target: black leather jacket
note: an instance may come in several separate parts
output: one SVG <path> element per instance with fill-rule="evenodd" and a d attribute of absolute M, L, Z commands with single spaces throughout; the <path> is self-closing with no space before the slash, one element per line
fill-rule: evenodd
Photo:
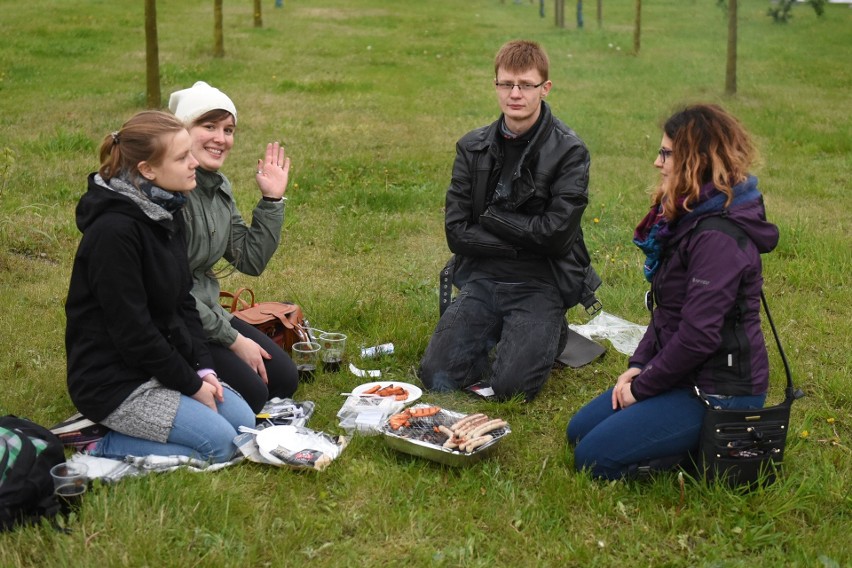
<path fill-rule="evenodd" d="M 542 101 L 542 114 L 537 131 L 524 151 L 513 174 L 506 198 L 493 205 L 489 197 L 501 172 L 503 157 L 498 137 L 501 117 L 490 125 L 471 131 L 458 141 L 451 183 L 446 195 L 445 226 L 449 248 L 456 255 L 454 282 L 460 288 L 470 275 L 478 258 L 499 259 L 537 258 L 550 265 L 554 280 L 568 309 L 578 303 L 594 303 L 594 291 L 601 283 L 590 264 L 581 229 L 581 218 L 587 204 L 590 158 L 586 146 L 573 130 L 553 116 L 548 105 Z"/>

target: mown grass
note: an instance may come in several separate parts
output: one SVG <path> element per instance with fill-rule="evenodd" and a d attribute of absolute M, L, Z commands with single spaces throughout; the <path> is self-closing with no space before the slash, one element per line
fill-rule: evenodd
<path fill-rule="evenodd" d="M 209 476 L 182 472 L 128 480 L 92 491 L 68 535 L 37 526 L 0 537 L 0 566 L 321 565 L 548 566 L 844 566 L 852 563 L 847 531 L 852 517 L 852 403 L 849 354 L 850 188 L 852 129 L 849 108 L 852 10 L 831 4 L 821 20 L 803 6 L 787 26 L 773 25 L 763 1 L 740 2 L 739 94 L 723 98 L 725 17 L 715 2 L 665 0 L 644 4 L 641 54 L 631 55 L 633 1 L 604 2 L 604 26 L 598 29 L 588 2 L 585 30 L 554 28 L 551 14 L 539 19 L 537 4 L 488 1 L 288 0 L 282 10 L 264 4 L 264 29 L 252 28 L 251 2 L 225 4 L 225 58 L 212 58 L 212 5 L 206 0 L 158 3 L 163 96 L 204 78 L 233 96 L 239 111 L 238 140 L 226 169 L 243 211 L 249 212 L 258 197 L 252 180 L 254 161 L 269 138 L 284 140 L 294 163 L 283 245 L 262 277 L 228 276 L 224 287 L 252 286 L 261 298 L 298 300 L 317 327 L 348 332 L 353 349 L 393 340 L 398 350 L 380 363 L 386 377 L 409 382 L 437 318 L 436 273 L 447 257 L 441 212 L 457 137 L 497 115 L 490 82 L 493 53 L 505 40 L 523 36 L 541 41 L 552 56 L 552 108 L 587 141 L 594 161 L 585 235 L 605 284 L 599 293 L 608 312 L 644 323 L 639 255 L 630 242 L 631 230 L 646 206 L 661 121 L 679 102 L 719 101 L 739 116 L 756 137 L 763 159 L 757 169 L 770 217 L 783 231 L 779 249 L 764 259 L 767 293 L 798 383 L 809 395 L 794 406 L 784 478 L 769 488 L 747 495 L 687 480 L 683 496 L 673 474 L 644 483 L 599 483 L 575 472 L 563 435 L 567 420 L 583 403 L 611 384 L 627 359 L 613 350 L 592 366 L 556 372 L 534 404 L 482 404 L 460 395 L 427 395 L 428 400 L 459 411 L 480 410 L 509 419 L 513 430 L 495 457 L 467 470 L 451 469 L 395 453 L 378 438 L 357 437 L 328 471 L 312 476 L 245 463 Z M 73 412 L 64 387 L 64 299 L 77 240 L 73 212 L 102 137 L 145 104 L 143 4 L 87 0 L 2 2 L 0 62 L 0 282 L 5 292 L 0 328 L 6 347 L 0 355 L 0 409 L 50 425 Z M 300 387 L 296 397 L 318 403 L 311 427 L 336 433 L 340 396 L 360 381 L 339 373 Z M 783 377 L 774 354 L 773 396 L 778 399 Z M 584 313 L 573 309 L 568 318 L 583 323 Z"/>

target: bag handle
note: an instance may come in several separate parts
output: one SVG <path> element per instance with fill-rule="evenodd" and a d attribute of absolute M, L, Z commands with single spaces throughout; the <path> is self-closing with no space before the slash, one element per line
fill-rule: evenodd
<path fill-rule="evenodd" d="M 246 287 L 242 287 L 233 293 L 225 291 L 220 291 L 219 297 L 227 299 L 227 303 L 221 303 L 222 307 L 231 313 L 246 309 L 256 305 L 254 293 L 252 289 Z M 249 293 L 250 298 L 248 302 L 240 297 L 245 293 Z"/>

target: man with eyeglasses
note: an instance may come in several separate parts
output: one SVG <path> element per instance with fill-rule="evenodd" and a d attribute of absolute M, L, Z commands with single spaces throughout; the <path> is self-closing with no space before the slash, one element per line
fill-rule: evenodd
<path fill-rule="evenodd" d="M 421 362 L 419 376 L 427 388 L 438 391 L 467 389 L 502 401 L 520 394 L 527 401 L 537 396 L 567 340 L 566 310 L 581 302 L 588 308 L 597 304 L 593 292 L 601 282 L 590 265 L 581 230 L 581 219 L 588 200 L 589 153 L 580 137 L 554 116 L 544 99 L 551 90 L 548 56 L 538 43 L 520 40 L 504 44 L 495 57 L 495 91 L 502 114 L 493 124 L 471 131 L 458 141 L 451 183 L 446 195 L 445 226 L 448 244 L 454 255 L 442 273 L 442 315 Z M 460 289 L 458 296 L 450 303 L 451 283 Z"/>

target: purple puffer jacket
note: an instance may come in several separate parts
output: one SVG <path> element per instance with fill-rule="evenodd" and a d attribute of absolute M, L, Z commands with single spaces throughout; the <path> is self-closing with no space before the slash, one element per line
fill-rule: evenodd
<path fill-rule="evenodd" d="M 698 217 L 676 227 L 670 241 L 671 248 L 654 277 L 652 286 L 655 298 L 653 321 L 656 334 L 650 326 L 629 362 L 629 366 L 643 369 L 630 386 L 634 397 L 641 400 L 672 389 L 692 387 L 696 381 L 705 393 L 724 395 L 759 395 L 768 390 L 768 356 L 760 324 L 760 292 L 763 281 L 760 254 L 769 252 L 777 246 L 779 235 L 777 227 L 766 220 L 762 198 L 728 209 L 727 218 L 741 228 L 749 238 L 740 242 L 731 234 L 712 228 L 691 232 L 700 221 L 719 212 Z"/>

